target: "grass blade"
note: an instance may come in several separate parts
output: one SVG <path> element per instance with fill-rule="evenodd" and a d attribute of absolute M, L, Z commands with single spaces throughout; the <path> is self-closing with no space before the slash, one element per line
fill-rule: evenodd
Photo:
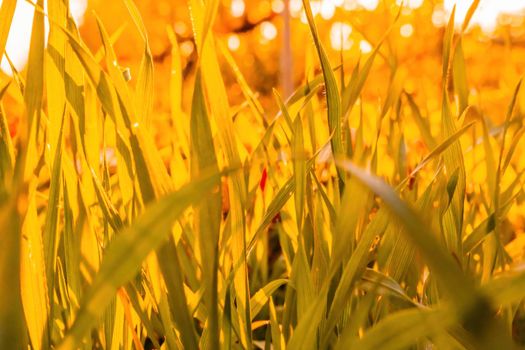
<path fill-rule="evenodd" d="M 129 228 L 116 237 L 108 248 L 99 271 L 89 290 L 85 296 L 74 323 L 58 349 L 75 349 L 83 338 L 101 315 L 111 298 L 116 292 L 118 288 L 133 277 L 149 253 L 161 244 L 169 233 L 174 222 L 187 207 L 201 200 L 219 183 L 219 177 L 216 173 L 204 177 L 185 186 L 178 191 L 166 196 L 153 205 Z"/>

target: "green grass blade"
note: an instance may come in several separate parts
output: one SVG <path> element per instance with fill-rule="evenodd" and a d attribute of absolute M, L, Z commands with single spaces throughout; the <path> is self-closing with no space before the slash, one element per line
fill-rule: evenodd
<path fill-rule="evenodd" d="M 189 206 L 203 199 L 219 182 L 218 174 L 212 174 L 190 183 L 178 191 L 168 195 L 149 207 L 140 218 L 136 220 L 134 224 L 116 237 L 107 249 L 99 271 L 83 300 L 81 307 L 71 328 L 58 349 L 75 349 L 79 343 L 102 314 L 109 301 L 115 294 L 117 289 L 133 277 L 149 253 L 160 245 L 169 233 L 174 222 L 183 212 Z"/>
<path fill-rule="evenodd" d="M 208 323 L 209 341 L 213 348 L 219 348 L 219 317 L 218 298 L 219 240 L 221 217 L 221 193 L 218 189 L 208 196 L 207 200 L 199 204 L 194 213 L 196 233 L 195 232 L 200 248 L 203 284 L 205 289 L 205 298 L 204 302 L 208 310 Z M 218 171 L 217 159 L 210 124 L 203 93 L 201 75 L 199 70 L 196 77 L 192 106 L 192 112 L 190 125 L 191 145 L 191 175 L 195 180 L 201 173 L 211 170 Z"/>
<path fill-rule="evenodd" d="M 475 122 L 471 122 L 461 128 L 441 143 L 434 148 L 428 155 L 424 157 L 405 179 L 401 181 L 397 188 L 399 188 L 403 186 L 422 169 L 432 160 L 436 159 L 440 155 L 444 153 L 447 149 L 457 142 L 462 135 L 471 127 L 475 124 Z"/>
<path fill-rule="evenodd" d="M 322 345 L 326 346 L 330 338 L 331 334 L 339 319 L 343 311 L 355 284 L 358 281 L 365 269 L 369 259 L 370 249 L 376 238 L 382 236 L 388 224 L 388 215 L 384 209 L 380 209 L 374 218 L 368 225 L 357 244 L 355 249 L 345 265 L 330 306 L 326 321 L 323 326 L 321 341 Z M 335 256 L 331 263 L 331 276 L 336 272 L 342 258 Z"/>
<path fill-rule="evenodd" d="M 274 292 L 282 286 L 289 282 L 287 279 L 278 279 L 270 282 L 258 291 L 252 296 L 250 301 L 251 313 L 251 317 L 254 318 L 257 316 Z"/>
<path fill-rule="evenodd" d="M 173 237 L 169 237 L 169 244 L 162 245 L 156 255 L 161 270 L 166 284 L 167 296 L 171 312 L 171 316 L 175 323 L 176 327 L 180 334 L 181 341 L 185 349 L 197 350 L 199 348 L 197 336 L 187 300 L 184 290 L 184 277 L 183 272 L 188 270 L 182 267 L 179 261 L 177 254 L 176 246 Z"/>
<path fill-rule="evenodd" d="M 448 294 L 458 305 L 464 307 L 473 301 L 471 299 L 474 292 L 474 288 L 470 281 L 468 281 L 461 271 L 458 265 L 452 260 L 451 256 L 440 247 L 440 243 L 436 239 L 437 235 L 424 223 L 418 214 L 403 201 L 399 197 L 391 187 L 375 176 L 368 173 L 360 169 L 348 161 L 341 161 L 340 166 L 353 175 L 364 185 L 383 200 L 385 205 L 389 210 L 400 222 L 409 239 L 415 244 L 428 264 L 431 270 L 448 290 Z M 465 287 L 459 290 L 452 286 L 461 285 Z"/>
<path fill-rule="evenodd" d="M 140 121 L 145 121 L 148 126 L 148 117 L 153 107 L 154 93 L 154 83 L 153 79 L 154 75 L 153 59 L 149 44 L 146 28 L 142 20 L 137 7 L 133 1 L 129 0 L 123 0 L 133 21 L 139 32 L 144 43 L 144 52 L 140 64 L 139 72 L 137 80 L 136 99 L 137 97 L 137 109 Z"/>
<path fill-rule="evenodd" d="M 404 349 L 414 344 L 425 336 L 429 337 L 445 330 L 455 322 L 452 313 L 441 310 L 430 310 L 410 309 L 395 313 L 389 316 L 365 333 L 365 335 L 360 339 L 353 336 L 343 336 L 335 348 L 337 350 L 358 348 L 363 350 L 382 349 L 394 350 L 395 349 Z"/>
<path fill-rule="evenodd" d="M 22 305 L 20 283 L 20 255 L 21 225 L 20 214 L 17 210 L 17 197 L 12 197 L 8 204 L 0 206 L 0 225 L 4 228 L 0 236 L 0 246 L 10 248 L 0 255 L 0 281 L 1 285 L 10 287 L 4 290 L 0 299 L 0 348 L 7 349 L 23 349 L 27 348 L 27 332 Z"/>
<path fill-rule="evenodd" d="M 2 20 L 0 23 L 0 57 L 3 57 L 5 50 L 5 48 L 14 13 L 16 8 L 17 0 L 5 0 L 1 2 L 0 13 L 0 17 Z"/>
<path fill-rule="evenodd" d="M 24 96 L 27 110 L 28 120 L 28 126 L 33 128 L 33 122 L 36 118 L 35 126 L 39 128 L 41 107 L 43 98 L 44 76 L 44 69 L 43 65 L 44 59 L 44 43 L 45 39 L 44 22 L 44 15 L 39 11 L 35 10 L 33 21 L 30 47 L 28 61 L 27 76 L 32 78 L 27 80 L 27 84 Z M 35 5 L 39 8 L 43 8 L 44 4 L 44 0 L 38 0 Z"/>
<path fill-rule="evenodd" d="M 59 221 L 59 211 L 62 182 L 62 156 L 63 150 L 62 139 L 64 124 L 64 120 L 66 115 L 64 110 L 59 133 L 57 146 L 51 171 L 51 180 L 49 192 L 48 206 L 43 235 L 43 241 L 45 265 L 47 287 L 50 301 L 54 300 L 56 262 L 60 240 Z M 53 302 L 50 302 L 50 312 L 49 316 L 52 317 L 53 313 Z M 52 332 L 52 324 L 50 323 L 49 332 Z"/>
<path fill-rule="evenodd" d="M 310 30 L 318 55 L 323 73 L 326 92 L 327 105 L 328 121 L 330 132 L 334 134 L 331 140 L 332 152 L 333 156 L 339 156 L 345 154 L 345 149 L 343 145 L 342 120 L 342 113 L 340 96 L 334 72 L 329 62 L 328 57 L 323 47 L 319 37 L 310 4 L 310 0 L 303 0 L 303 4 Z M 338 170 L 339 179 L 343 184 L 345 181 L 345 174 Z"/>
<path fill-rule="evenodd" d="M 48 290 L 45 271 L 45 264 L 41 232 L 38 217 L 35 197 L 36 191 L 36 182 L 30 191 L 29 204 L 22 228 L 22 232 L 27 238 L 22 241 L 21 254 L 21 277 L 22 301 L 24 308 L 29 337 L 33 348 L 38 350 L 49 348 L 51 344 L 48 329 L 48 318 L 50 308 Z"/>

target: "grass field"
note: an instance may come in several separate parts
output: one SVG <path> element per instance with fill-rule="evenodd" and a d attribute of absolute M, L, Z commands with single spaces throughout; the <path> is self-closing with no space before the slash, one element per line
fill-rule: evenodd
<path fill-rule="evenodd" d="M 474 1 L 458 29 L 453 11 L 439 41 L 441 52 L 439 94 L 431 97 L 440 102 L 432 117 L 403 85 L 394 55 L 386 49 L 403 10 L 397 6 L 389 15 L 389 28 L 355 66 L 333 61 L 318 31 L 309 0 L 303 0 L 316 66 L 291 95 L 282 97 L 278 85 L 272 92 L 277 114 L 266 111 L 227 48 L 212 30 L 220 0 L 187 0 L 197 54 L 188 109 L 180 99 L 187 84 L 181 72 L 180 50 L 175 34 L 170 32 L 170 128 L 155 130 L 155 65 L 145 25 L 133 0 L 122 0 L 129 12 L 122 15 L 141 36 L 141 62 L 134 75 L 120 65 L 114 46 L 119 34 L 108 33 L 102 20 L 97 22 L 102 48 L 94 53 L 85 44 L 69 12 L 67 0 L 47 0 L 37 0 L 26 70 L 0 76 L 0 349 L 376 349 L 517 349 L 525 347 L 525 275 L 522 257 L 525 244 L 515 219 L 523 203 L 523 163 L 519 144 L 525 131 L 519 75 L 493 123 L 482 111 L 469 86 L 463 43 L 468 24 L 480 1 Z M 388 62 L 389 75 L 380 82 L 385 93 L 380 100 L 364 100 L 363 90 L 378 60 Z M 3 55 L 17 0 L 2 0 L 0 8 L 0 51 Z M 243 95 L 241 105 L 231 106 L 223 70 L 229 70 Z M 13 104 L 23 111 L 14 126 Z M 252 124 L 244 131 L 238 124 L 242 118 Z M 255 147 L 246 148 L 241 139 L 249 138 Z M 49 38 L 45 38 L 44 21 L 49 21 Z M 167 144 L 157 143 L 160 132 Z"/>

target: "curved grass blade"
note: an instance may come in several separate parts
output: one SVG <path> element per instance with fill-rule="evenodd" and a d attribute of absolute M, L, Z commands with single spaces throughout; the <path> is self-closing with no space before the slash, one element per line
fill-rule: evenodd
<path fill-rule="evenodd" d="M 336 350 L 351 349 L 369 350 L 378 349 L 386 349 L 390 350 L 399 349 L 404 349 L 417 342 L 418 339 L 431 336 L 444 331 L 449 327 L 453 325 L 455 320 L 453 314 L 444 310 L 423 310 L 414 308 L 392 314 L 366 332 L 361 339 L 357 338 L 352 334 L 344 335 L 335 347 Z"/>
<path fill-rule="evenodd" d="M 438 281 L 455 308 L 455 312 L 459 315 L 464 327 L 473 337 L 478 345 L 482 345 L 488 349 L 497 342 L 508 345 L 509 341 L 508 335 L 500 332 L 500 325 L 493 315 L 492 305 L 487 301 L 486 297 L 476 290 L 471 279 L 467 278 L 448 252 L 446 252 L 438 241 L 437 236 L 408 205 L 398 197 L 394 190 L 376 176 L 369 174 L 347 161 L 339 162 L 339 165 L 356 177 L 364 185 L 382 199 L 388 209 L 404 228 L 403 231 L 419 250 L 432 273 Z"/>
<path fill-rule="evenodd" d="M 336 325 L 339 318 L 342 313 L 355 284 L 361 276 L 365 269 L 369 258 L 370 248 L 376 238 L 382 236 L 388 224 L 388 217 L 387 213 L 384 209 L 380 209 L 372 221 L 368 224 L 355 249 L 348 260 L 345 265 L 330 306 L 328 314 L 322 330 L 321 345 L 327 346 L 332 331 Z M 342 257 L 340 253 L 339 256 L 334 256 L 331 262 L 331 269 L 328 280 L 330 280 L 340 266 Z"/>
<path fill-rule="evenodd" d="M 190 14 L 194 31 L 194 37 L 198 51 L 200 66 L 207 98 L 210 108 L 211 115 L 214 116 L 216 124 L 220 126 L 218 134 L 221 147 L 224 153 L 227 165 L 232 168 L 237 168 L 241 164 L 241 160 L 234 131 L 233 119 L 230 117 L 228 99 L 217 56 L 213 34 L 209 28 L 214 18 L 218 2 L 214 0 L 204 5 L 201 0 L 189 0 Z M 242 261 L 242 268 L 236 269 L 234 281 L 237 310 L 237 315 L 241 321 L 241 341 L 244 346 L 251 348 L 251 331 L 250 321 L 248 269 L 246 261 L 247 251 L 245 213 L 247 190 L 245 178 L 241 172 L 237 172 L 228 179 L 228 193 L 230 206 L 229 217 L 232 238 L 231 241 L 233 261 Z"/>
<path fill-rule="evenodd" d="M 360 169 L 348 161 L 342 161 L 338 164 L 357 178 L 364 185 L 382 199 L 389 210 L 400 222 L 409 238 L 418 248 L 432 271 L 442 283 L 443 287 L 447 289 L 449 297 L 454 300 L 457 305 L 462 308 L 472 303 L 472 297 L 474 294 L 474 287 L 470 281 L 465 277 L 459 267 L 453 260 L 451 256 L 441 248 L 441 244 L 436 240 L 437 234 L 432 233 L 428 225 L 424 224 L 418 214 L 403 201 L 399 197 L 392 188 L 385 183 L 379 178 Z M 454 286 L 461 285 L 464 287 L 459 290 Z"/>
<path fill-rule="evenodd" d="M 428 155 L 424 157 L 406 178 L 402 181 L 400 183 L 396 188 L 401 188 L 423 168 L 424 168 L 426 164 L 440 155 L 448 149 L 452 145 L 459 140 L 460 136 L 462 136 L 469 128 L 475 124 L 475 122 L 470 122 L 451 135 L 445 140 L 433 149 Z"/>
<path fill-rule="evenodd" d="M 129 0 L 123 0 L 139 32 L 144 43 L 144 52 L 140 64 L 139 72 L 137 80 L 137 87 L 135 95 L 137 99 L 137 109 L 139 117 L 139 120 L 144 121 L 148 124 L 148 117 L 153 107 L 154 91 L 154 72 L 153 59 L 149 44 L 146 28 L 142 20 L 138 10 L 133 1 Z"/>
<path fill-rule="evenodd" d="M 168 235 L 175 220 L 191 205 L 197 203 L 210 193 L 214 187 L 219 184 L 220 176 L 216 174 L 212 174 L 191 182 L 177 191 L 162 198 L 157 202 L 149 207 L 134 223 L 131 227 L 125 230 L 113 239 L 107 249 L 99 271 L 85 296 L 80 309 L 72 326 L 58 349 L 75 349 L 103 313 L 106 307 L 119 288 L 133 277 L 149 253 L 160 245 Z"/>
<path fill-rule="evenodd" d="M 258 291 L 251 297 L 250 301 L 251 315 L 252 319 L 255 318 L 262 309 L 274 292 L 279 288 L 289 282 L 287 279 L 278 279 L 273 281 L 272 281 Z"/>
<path fill-rule="evenodd" d="M 345 150 L 343 144 L 342 122 L 341 119 L 342 117 L 341 102 L 336 80 L 335 75 L 319 38 L 309 0 L 303 0 L 303 4 L 310 30 L 318 55 L 323 73 L 326 91 L 329 131 L 334 134 L 331 140 L 332 154 L 335 156 L 339 156 L 345 154 Z M 341 185 L 345 183 L 345 174 L 338 169 L 338 173 Z"/>
<path fill-rule="evenodd" d="M 361 277 L 358 287 L 364 289 L 368 291 L 374 291 L 379 295 L 383 295 L 392 296 L 397 298 L 405 302 L 409 305 L 419 306 L 420 305 L 410 298 L 396 280 L 378 271 L 368 268 L 366 268 Z"/>

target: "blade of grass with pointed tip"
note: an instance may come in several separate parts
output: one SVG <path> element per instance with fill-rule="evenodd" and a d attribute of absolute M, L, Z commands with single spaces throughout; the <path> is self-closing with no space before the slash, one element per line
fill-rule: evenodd
<path fill-rule="evenodd" d="M 248 102 L 250 108 L 256 117 L 260 120 L 263 125 L 266 125 L 266 121 L 264 115 L 264 111 L 262 106 L 251 89 L 248 83 L 242 74 L 234 59 L 228 49 L 219 41 L 218 45 L 221 52 L 234 74 L 236 80 L 240 87 L 244 97 Z"/>
<path fill-rule="evenodd" d="M 346 117 L 350 113 L 352 108 L 360 95 L 378 53 L 381 54 L 379 50 L 391 31 L 394 27 L 401 14 L 401 7 L 392 23 L 388 28 L 383 36 L 370 55 L 361 69 L 360 68 L 359 62 L 355 67 L 352 73 L 351 79 L 348 85 L 343 90 L 341 99 L 342 107 L 342 115 Z"/>
<path fill-rule="evenodd" d="M 428 121 L 424 119 L 421 113 L 419 108 L 415 102 L 413 96 L 405 92 L 405 96 L 406 96 L 409 103 L 410 108 L 412 112 L 412 115 L 417 126 L 425 143 L 429 149 L 434 148 L 436 144 L 435 140 L 431 133 L 430 128 L 428 124 Z"/>
<path fill-rule="evenodd" d="M 167 297 L 171 312 L 171 316 L 175 323 L 176 327 L 180 334 L 181 341 L 185 349 L 198 350 L 198 343 L 197 334 L 194 326 L 192 317 L 184 290 L 184 278 L 183 271 L 186 270 L 182 268 L 177 255 L 176 246 L 173 237 L 171 236 L 168 244 L 163 244 L 160 248 L 157 254 L 157 259 L 162 272 L 167 291 Z"/>
<path fill-rule="evenodd" d="M 432 160 L 442 154 L 450 147 L 456 142 L 457 142 L 462 135 L 471 127 L 476 123 L 471 121 L 469 124 L 465 125 L 434 148 L 428 155 L 423 158 L 409 175 L 405 179 L 401 181 L 397 188 L 401 188 L 403 186 Z"/>
<path fill-rule="evenodd" d="M 461 31 L 462 33 L 465 32 L 473 16 L 479 5 L 481 0 L 474 0 L 470 6 L 465 16 L 462 26 Z"/>
<path fill-rule="evenodd" d="M 388 215 L 384 209 L 380 209 L 373 219 L 367 226 L 349 259 L 345 264 L 334 295 L 329 306 L 329 311 L 321 333 L 321 345 L 327 345 L 332 332 L 344 309 L 349 296 L 353 289 L 354 284 L 357 282 L 365 268 L 368 261 L 370 249 L 376 237 L 381 237 L 387 227 L 388 221 Z M 332 259 L 329 277 L 331 278 L 335 273 L 340 265 L 341 261 L 341 257 L 334 256 Z"/>
<path fill-rule="evenodd" d="M 332 225 L 335 227 L 337 216 L 335 209 L 328 196 L 326 191 L 323 186 L 318 179 L 316 174 L 314 172 L 310 172 L 310 173 L 316 184 L 318 190 L 324 203 L 327 208 L 329 214 L 331 226 Z"/>
<path fill-rule="evenodd" d="M 309 0 L 303 0 L 303 4 L 310 30 L 318 55 L 323 73 L 326 93 L 328 120 L 330 132 L 334 134 L 331 140 L 332 152 L 335 157 L 345 153 L 342 135 L 342 114 L 340 97 L 335 76 L 321 42 L 317 30 Z M 345 175 L 338 170 L 339 179 L 341 183 L 345 183 Z"/>
<path fill-rule="evenodd" d="M 348 161 L 340 161 L 339 165 L 356 177 L 359 181 L 383 200 L 385 205 L 389 210 L 405 229 L 401 232 L 405 232 L 408 238 L 416 245 L 432 271 L 442 283 L 443 287 L 448 289 L 448 295 L 458 306 L 463 307 L 469 305 L 472 301 L 472 296 L 475 295 L 473 284 L 463 274 L 458 266 L 447 252 L 445 252 L 436 238 L 437 234 L 431 233 L 431 229 L 424 223 L 416 212 L 400 199 L 393 189 L 377 177 L 366 172 L 360 169 Z M 461 291 L 454 287 L 458 285 L 462 285 Z"/>
<path fill-rule="evenodd" d="M 271 342 L 273 349 L 277 350 L 281 350 L 283 346 L 283 340 L 278 320 L 277 321 L 277 316 L 275 306 L 272 298 L 270 295 L 269 300 L 269 309 L 270 323 L 272 340 Z"/>
<path fill-rule="evenodd" d="M 48 329 L 49 300 L 45 270 L 45 265 L 42 239 L 38 217 L 35 197 L 36 189 L 36 183 L 31 184 L 29 203 L 25 219 L 22 228 L 22 232 L 27 238 L 22 240 L 21 255 L 21 281 L 22 299 L 29 336 L 32 347 L 37 350 L 50 348 L 50 341 Z"/>
<path fill-rule="evenodd" d="M 203 32 L 206 8 L 200 0 L 189 0 L 190 9 L 190 13 L 195 35 L 195 39 L 198 48 L 202 48 L 199 52 L 199 56 L 204 84 L 212 114 L 217 118 L 217 123 L 221 125 L 220 132 L 220 140 L 230 166 L 236 166 L 239 161 L 239 156 L 234 136 L 233 125 L 229 112 L 228 100 L 217 57 L 212 33 L 208 33 L 207 38 L 203 44 Z M 244 191 L 241 187 L 236 190 L 243 190 L 239 194 L 242 200 L 244 197 Z"/>
<path fill-rule="evenodd" d="M 289 107 L 293 105 L 310 93 L 310 91 L 314 90 L 322 85 L 324 81 L 324 77 L 322 73 L 315 76 L 304 84 L 296 89 L 292 95 L 287 99 L 285 105 Z M 342 68 L 339 66 L 334 68 L 334 72 Z"/>
<path fill-rule="evenodd" d="M 443 40 L 442 61 L 442 88 L 443 98 L 445 98 L 447 91 L 449 76 L 449 72 L 450 62 L 453 40 L 454 33 L 455 17 L 456 6 L 454 6 L 449 18 L 447 26 L 446 26 Z"/>
<path fill-rule="evenodd" d="M 255 293 L 251 298 L 250 302 L 251 314 L 252 318 L 255 318 L 259 313 L 272 295 L 276 290 L 287 283 L 288 283 L 288 279 L 277 279 L 270 282 L 262 288 Z"/>
<path fill-rule="evenodd" d="M 452 63 L 453 75 L 454 88 L 458 98 L 459 110 L 459 114 L 463 113 L 463 112 L 467 107 L 469 103 L 469 93 L 467 77 L 466 70 L 466 65 L 463 51 L 463 47 L 461 37 L 457 43 Z"/>
<path fill-rule="evenodd" d="M 187 207 L 198 202 L 211 192 L 213 188 L 219 184 L 219 177 L 216 173 L 201 178 L 186 185 L 179 190 L 162 198 L 157 203 L 153 204 L 134 222 L 132 226 L 114 238 L 106 250 L 100 269 L 84 298 L 81 307 L 73 324 L 58 349 L 74 349 L 88 332 L 102 314 L 109 301 L 115 294 L 118 288 L 133 277 L 149 253 L 160 245 L 169 233 L 174 222 L 184 211 Z"/>
<path fill-rule="evenodd" d="M 64 168 L 64 178 L 62 186 L 63 195 L 64 217 L 63 247 L 64 265 L 66 272 L 66 278 L 68 286 L 68 294 L 73 296 L 74 300 L 71 304 L 70 309 L 76 309 L 82 290 L 81 286 L 82 282 L 80 270 L 80 232 L 77 227 L 78 223 L 83 221 L 85 218 L 77 206 L 79 206 L 78 202 L 82 201 L 81 194 L 79 193 L 78 178 L 74 177 L 68 168 L 66 160 Z M 69 175 L 72 180 L 66 180 Z"/>
<path fill-rule="evenodd" d="M 506 173 L 505 172 L 509 165 L 515 152 L 518 148 L 517 146 L 522 139 L 522 138 L 525 133 L 525 128 L 522 128 L 519 130 L 514 134 L 510 144 L 501 169 L 502 173 Z"/>
<path fill-rule="evenodd" d="M 144 121 L 148 126 L 149 122 L 149 115 L 153 107 L 154 93 L 154 83 L 153 79 L 154 75 L 153 59 L 149 44 L 146 28 L 142 20 L 138 10 L 133 1 L 129 0 L 123 0 L 133 21 L 139 32 L 144 43 L 144 52 L 141 59 L 137 81 L 137 86 L 135 95 L 137 100 L 137 109 L 140 121 Z"/>
<path fill-rule="evenodd" d="M 458 141 L 453 144 L 444 154 L 445 169 L 449 175 L 454 173 L 458 168 L 459 176 L 457 186 L 450 208 L 445 213 L 443 220 L 446 241 L 449 249 L 455 254 L 459 255 L 461 251 L 461 238 L 463 227 L 464 203 L 464 199 L 466 183 L 466 179 L 463 155 L 460 142 Z M 452 117 L 452 113 L 448 93 L 448 88 L 454 55 L 454 51 L 455 47 L 453 46 L 455 9 L 454 7 L 447 26 L 445 32 L 443 43 L 442 74 L 442 104 L 441 119 L 443 127 L 442 131 L 443 137 L 448 137 L 456 132 L 456 127 L 455 122 Z"/>
<path fill-rule="evenodd" d="M 174 128 L 176 136 L 173 141 L 174 144 L 179 144 L 185 155 L 189 154 L 189 149 L 187 133 L 188 128 L 184 116 L 182 109 L 182 99 L 183 95 L 182 92 L 183 78 L 179 44 L 178 45 L 177 37 L 170 25 L 168 28 L 168 38 L 172 46 L 171 53 L 171 70 L 169 86 L 170 91 L 171 117 L 172 127 Z"/>
<path fill-rule="evenodd" d="M 62 84 L 57 84 L 61 79 L 65 80 L 65 59 L 54 60 L 48 50 L 47 52 L 45 66 L 45 81 L 47 101 L 47 113 L 49 120 L 49 126 L 47 130 L 47 141 L 50 145 L 51 152 L 55 152 L 59 139 L 59 134 L 61 121 L 66 100 L 66 83 Z M 55 26 L 51 26 L 47 46 L 63 59 L 66 55 L 67 36 Z M 48 3 L 49 12 L 48 17 L 57 23 L 66 26 L 67 22 L 68 9 L 65 3 L 61 0 L 50 0 Z M 50 164 L 53 164 L 54 154 L 51 154 Z"/>
<path fill-rule="evenodd" d="M 60 240 L 60 232 L 58 228 L 59 222 L 59 211 L 62 181 L 62 153 L 63 151 L 62 138 L 66 113 L 64 108 L 58 136 L 58 140 L 57 147 L 55 151 L 54 160 L 51 171 L 51 179 L 49 192 L 48 207 L 46 214 L 45 224 L 43 232 L 43 242 L 45 265 L 47 288 L 49 294 L 48 298 L 50 301 L 54 300 L 56 261 L 58 252 L 58 248 Z M 54 303 L 50 302 L 49 317 L 53 317 L 53 307 Z M 53 323 L 49 323 L 49 331 L 51 336 Z"/>
<path fill-rule="evenodd" d="M 27 81 L 27 84 L 24 96 L 27 110 L 28 120 L 28 126 L 32 127 L 34 118 L 36 118 L 35 126 L 39 126 L 40 120 L 40 111 L 43 97 L 44 73 L 43 69 L 45 33 L 44 28 L 44 16 L 40 11 L 35 11 L 33 19 L 31 38 L 28 60 L 27 76 L 32 78 Z M 44 7 L 44 0 L 38 0 L 35 5 L 40 8 Z"/>
<path fill-rule="evenodd" d="M 456 188 L 450 207 L 445 213 L 443 220 L 445 229 L 447 244 L 450 250 L 456 254 L 460 254 L 461 248 L 461 238 L 463 226 L 464 204 L 464 200 L 466 184 L 466 177 L 462 150 L 459 140 L 450 145 L 443 154 L 444 162 L 448 177 L 457 172 L 458 178 Z M 456 128 L 450 110 L 451 109 L 445 95 L 443 103 L 443 109 L 442 120 L 444 127 L 444 133 L 447 138 L 456 133 Z"/>
<path fill-rule="evenodd" d="M 317 336 L 317 328 L 323 317 L 326 307 L 326 298 L 328 291 L 328 284 L 325 284 L 319 295 L 310 302 L 310 304 L 302 316 L 298 321 L 298 323 L 294 330 L 294 332 L 286 346 L 287 349 L 292 350 L 315 348 L 315 344 L 314 342 Z"/>
<path fill-rule="evenodd" d="M 402 300 L 407 303 L 418 306 L 418 304 L 408 296 L 403 288 L 399 284 L 396 280 L 378 271 L 368 268 L 366 268 L 361 277 L 361 281 L 359 283 L 359 287 L 371 292 L 373 289 L 377 294 L 382 295 L 392 296 Z"/>
<path fill-rule="evenodd" d="M 302 237 L 298 237 L 298 247 L 294 257 L 290 279 L 292 284 L 295 289 L 297 297 L 297 319 L 300 320 L 305 317 L 311 304 L 311 303 L 315 296 L 315 292 L 309 263 L 306 254 L 304 244 L 304 240 Z M 312 344 L 315 342 L 308 342 L 311 349 L 313 349 Z"/>
<path fill-rule="evenodd" d="M 419 266 L 418 265 L 415 260 L 415 248 L 399 230 L 395 229 L 395 236 L 390 238 L 393 244 L 393 246 L 386 264 L 385 268 L 389 276 L 399 282 L 403 282 L 411 267 Z M 435 199 L 432 190 L 433 183 L 431 183 L 420 197 L 416 200 L 416 207 L 420 213 L 428 213 L 430 212 L 432 203 Z M 411 287 L 415 289 L 418 286 L 406 286 L 407 289 Z M 429 219 L 429 215 L 426 214 L 424 218 Z"/>
<path fill-rule="evenodd" d="M 361 186 L 359 182 L 354 179 L 347 180 L 347 188 L 343 193 L 341 200 L 339 204 L 338 215 L 335 225 L 335 231 L 333 235 L 333 243 L 331 268 L 333 268 L 338 264 L 346 260 L 351 255 L 356 244 L 355 237 L 357 237 L 356 229 L 359 221 L 368 214 L 372 204 L 372 196 Z"/>
<path fill-rule="evenodd" d="M 170 190 L 171 184 L 169 177 L 151 137 L 148 132 L 143 130 L 138 123 L 132 123 L 131 113 L 133 109 L 130 102 L 129 90 L 121 73 L 116 66 L 116 56 L 103 26 L 99 21 L 99 29 L 105 46 L 108 64 L 112 73 L 111 78 L 106 75 L 96 63 L 93 57 L 83 45 L 67 30 L 63 29 L 68 36 L 70 44 L 81 62 L 86 73 L 96 88 L 98 97 L 104 108 L 114 120 L 117 125 L 117 129 L 124 128 L 130 133 L 129 145 L 134 159 L 135 172 L 140 189 L 140 194 L 145 202 L 149 202 L 156 197 Z"/>
<path fill-rule="evenodd" d="M 221 217 L 221 192 L 218 188 L 203 202 L 199 204 L 194 213 L 195 231 L 201 254 L 201 263 L 203 283 L 205 290 L 204 302 L 208 310 L 208 323 L 209 341 L 215 349 L 219 346 L 219 321 L 218 296 L 219 240 Z M 192 106 L 192 112 L 190 125 L 191 145 L 191 176 L 194 180 L 203 172 L 210 170 L 218 171 L 217 161 L 214 143 L 202 88 L 201 74 L 199 69 L 196 76 Z"/>
<path fill-rule="evenodd" d="M 216 2 L 214 1 L 206 6 L 199 0 L 189 0 L 190 12 L 194 33 L 194 38 L 197 45 L 200 65 L 211 113 L 215 119 L 217 125 L 221 126 L 219 130 L 219 141 L 229 167 L 238 167 L 241 161 L 234 132 L 233 122 L 229 113 L 228 99 L 216 52 L 213 34 L 210 29 L 216 10 Z M 238 313 L 243 327 L 241 341 L 246 347 L 251 347 L 251 336 L 249 300 L 248 275 L 246 259 L 247 252 L 244 209 L 247 194 L 245 180 L 241 172 L 236 172 L 229 178 L 228 189 L 230 208 L 229 213 L 232 237 L 232 250 L 233 262 L 242 261 L 242 268 L 236 270 L 234 281 Z"/>
<path fill-rule="evenodd" d="M 493 200 L 495 219 L 494 235 L 483 243 L 484 254 L 483 257 L 483 267 L 482 278 L 486 281 L 492 273 L 496 266 L 494 262 L 499 255 L 505 256 L 505 254 L 501 254 L 503 251 L 503 247 L 500 239 L 501 225 L 502 221 L 500 218 L 500 203 L 501 181 L 504 175 L 502 167 L 504 159 L 504 154 L 506 139 L 517 98 L 522 82 L 520 78 L 514 90 L 511 101 L 508 107 L 503 127 L 502 139 L 500 149 L 497 168 L 495 178 L 495 192 L 493 195 Z"/>
<path fill-rule="evenodd" d="M 378 178 L 365 172 L 349 162 L 342 162 L 339 164 L 356 177 L 367 187 L 382 199 L 384 203 L 394 217 L 398 219 L 408 237 L 416 246 L 429 267 L 433 276 L 439 281 L 446 294 L 453 304 L 456 312 L 460 315 L 464 326 L 476 340 L 478 345 L 493 346 L 497 341 L 507 345 L 509 341 L 507 334 L 501 333 L 499 321 L 491 316 L 493 314 L 492 307 L 485 297 L 476 290 L 471 280 L 464 275 L 459 266 L 443 248 L 437 240 L 436 235 L 407 204 L 400 199 L 392 188 Z M 455 287 L 459 285 L 463 287 L 459 289 Z"/>
<path fill-rule="evenodd" d="M 17 0 L 3 0 L 1 4 L 0 11 L 0 17 L 3 21 L 0 21 L 0 59 L 3 57 L 11 25 L 17 4 Z"/>

